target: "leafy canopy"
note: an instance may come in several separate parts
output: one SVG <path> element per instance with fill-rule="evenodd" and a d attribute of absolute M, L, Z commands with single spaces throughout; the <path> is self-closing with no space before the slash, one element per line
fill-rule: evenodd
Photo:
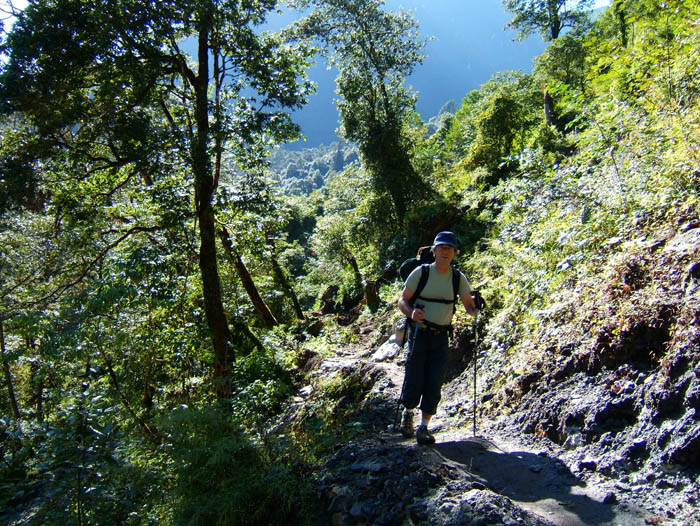
<path fill-rule="evenodd" d="M 588 19 L 587 10 L 592 4 L 592 0 L 577 0 L 573 1 L 563 0 L 503 0 L 503 4 L 506 10 L 514 14 L 513 19 L 505 26 L 519 31 L 516 40 L 523 40 L 535 33 L 539 33 L 545 41 L 556 40 L 565 28 L 575 28 L 584 25 Z"/>
<path fill-rule="evenodd" d="M 415 111 L 416 95 L 404 86 L 404 80 L 423 59 L 422 50 L 425 43 L 419 34 L 416 21 L 405 11 L 394 13 L 383 10 L 384 2 L 379 0 L 332 0 L 312 2 L 298 2 L 302 5 L 314 4 L 315 10 L 298 24 L 298 33 L 316 39 L 321 42 L 332 65 L 338 68 L 337 92 L 340 97 L 337 103 L 341 121 L 341 131 L 346 138 L 357 144 L 362 160 L 372 176 L 374 190 L 380 194 L 391 196 L 394 216 L 392 223 L 401 225 L 413 194 L 422 190 L 422 182 L 411 165 L 412 152 L 410 138 L 406 129 Z M 412 185 L 413 193 L 407 190 Z"/>

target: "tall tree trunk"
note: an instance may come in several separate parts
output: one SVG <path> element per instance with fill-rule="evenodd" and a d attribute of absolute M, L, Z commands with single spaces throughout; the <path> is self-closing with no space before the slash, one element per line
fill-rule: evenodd
<path fill-rule="evenodd" d="M 363 282 L 363 279 L 359 269 L 359 266 L 356 259 L 352 253 L 348 253 L 347 256 L 348 261 L 353 271 L 353 272 L 357 286 L 362 286 Z"/>
<path fill-rule="evenodd" d="M 4 373 L 9 396 L 14 418 L 18 419 L 22 417 L 20 413 L 14 389 L 13 381 L 9 364 L 6 357 L 6 352 L 4 330 L 4 322 L 0 319 L 0 349 Z"/>
<path fill-rule="evenodd" d="M 34 392 L 32 401 L 34 403 L 36 419 L 38 423 L 43 423 L 44 419 L 43 410 L 43 401 L 44 379 L 37 379 L 41 371 L 42 365 L 35 363 L 31 363 L 31 383 Z"/>
<path fill-rule="evenodd" d="M 231 334 L 223 306 L 216 254 L 216 233 L 214 217 L 213 200 L 216 189 L 216 184 L 209 156 L 208 143 L 210 134 L 208 90 L 209 84 L 209 35 L 211 28 L 211 16 L 201 13 L 198 44 L 198 74 L 194 82 L 195 98 L 195 119 L 196 129 L 191 151 L 192 165 L 195 182 L 195 199 L 199 226 L 200 242 L 199 264 L 203 289 L 204 309 L 214 348 L 214 390 L 219 399 L 228 399 L 232 395 L 230 386 L 234 356 L 231 340 Z"/>
<path fill-rule="evenodd" d="M 231 263 L 234 267 L 247 293 L 251 300 L 256 311 L 262 320 L 266 328 L 271 329 L 279 323 L 259 293 L 253 281 L 251 276 L 239 254 L 234 254 L 230 237 L 228 233 L 225 229 L 220 229 L 219 234 L 223 247 Z"/>
<path fill-rule="evenodd" d="M 627 19 L 624 2 L 623 0 L 615 0 L 613 5 L 615 17 L 617 18 L 619 31 L 620 33 L 622 47 L 627 47 L 628 43 L 627 23 Z"/>
<path fill-rule="evenodd" d="M 34 392 L 32 401 L 34 403 L 36 419 L 38 423 L 44 423 L 43 407 L 44 389 L 44 379 L 40 375 L 44 366 L 37 362 L 32 362 L 30 376 L 31 374 L 31 384 Z M 25 334 L 25 347 L 35 354 L 36 348 L 36 342 L 27 334 Z"/>
<path fill-rule="evenodd" d="M 381 304 L 381 300 L 378 293 L 377 288 L 377 281 L 366 280 L 364 283 L 364 299 L 367 306 L 372 313 L 376 312 Z"/>
<path fill-rule="evenodd" d="M 271 254 L 270 258 L 273 271 L 277 282 L 284 290 L 291 300 L 298 319 L 302 320 L 305 318 L 297 296 L 283 269 L 279 263 L 274 252 L 274 246 L 270 241 L 269 244 L 271 248 Z"/>
<path fill-rule="evenodd" d="M 544 109 L 545 121 L 547 125 L 552 125 L 554 121 L 553 114 L 553 99 L 551 95 L 545 87 L 544 94 Z"/>
<path fill-rule="evenodd" d="M 548 4 L 547 6 L 549 18 L 549 26 L 551 39 L 552 41 L 557 39 L 559 35 L 562 28 L 562 22 L 559 13 L 559 4 L 557 0 L 548 0 Z"/>

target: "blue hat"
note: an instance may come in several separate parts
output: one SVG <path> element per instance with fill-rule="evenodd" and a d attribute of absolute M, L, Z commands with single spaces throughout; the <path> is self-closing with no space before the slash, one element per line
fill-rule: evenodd
<path fill-rule="evenodd" d="M 449 245 L 458 250 L 460 242 L 453 232 L 448 231 L 444 231 L 438 233 L 433 242 L 433 246 L 442 245 Z"/>

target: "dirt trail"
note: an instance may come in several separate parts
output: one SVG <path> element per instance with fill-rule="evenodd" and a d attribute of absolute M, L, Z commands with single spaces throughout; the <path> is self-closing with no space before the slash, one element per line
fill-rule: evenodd
<path fill-rule="evenodd" d="M 558 526 L 582 526 L 586 525 L 615 526 L 637 526 L 645 523 L 647 513 L 625 503 L 607 502 L 614 499 L 607 491 L 590 487 L 575 477 L 562 461 L 548 453 L 531 451 L 511 443 L 503 442 L 497 437 L 492 440 L 464 435 L 458 432 L 436 434 L 437 442 L 433 449 L 446 460 L 459 464 L 467 471 L 484 480 L 485 486 L 497 493 L 509 498 L 526 510 Z"/>
<path fill-rule="evenodd" d="M 452 466 L 469 475 L 472 487 L 487 489 L 499 495 L 506 497 L 543 523 L 559 526 L 637 526 L 650 523 L 650 514 L 627 501 L 620 491 L 613 492 L 607 487 L 591 487 L 575 476 L 546 441 L 534 442 L 530 436 L 521 441 L 516 437 L 505 437 L 490 422 L 478 422 L 477 436 L 473 436 L 472 426 L 455 428 L 440 408 L 431 425 L 437 441 L 435 445 L 427 448 L 426 464 Z M 377 351 L 372 352 L 362 345 L 356 345 L 338 352 L 338 356 L 325 360 L 326 367 L 359 367 L 365 363 L 381 369 L 386 379 L 379 389 L 370 393 L 370 397 L 377 396 L 394 401 L 398 399 L 403 379 L 403 353 L 385 357 Z M 370 439 L 382 444 L 420 448 L 413 439 L 407 439 L 388 431 Z"/>

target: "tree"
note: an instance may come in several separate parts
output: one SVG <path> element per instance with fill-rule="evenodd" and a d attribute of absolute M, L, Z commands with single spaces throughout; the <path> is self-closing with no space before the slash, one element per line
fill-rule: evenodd
<path fill-rule="evenodd" d="M 17 401 L 17 398 L 15 393 L 14 384 L 8 359 L 6 355 L 6 350 L 4 328 L 4 323 L 2 319 L 0 319 L 0 356 L 7 389 L 13 416 L 17 419 L 21 418 L 21 415 Z"/>
<path fill-rule="evenodd" d="M 467 158 L 469 163 L 474 166 L 485 166 L 489 171 L 498 173 L 501 163 L 513 152 L 516 139 L 521 136 L 526 123 L 524 107 L 512 92 L 505 89 L 490 98 L 475 118 L 476 138 L 472 144 Z"/>
<path fill-rule="evenodd" d="M 407 210 L 412 199 L 427 189 L 411 163 L 412 150 L 406 127 L 415 111 L 416 96 L 403 85 L 404 80 L 422 60 L 424 41 L 419 36 L 416 22 L 407 12 L 392 13 L 383 11 L 383 0 L 312 0 L 297 2 L 302 5 L 315 4 L 315 9 L 299 26 L 299 34 L 313 36 L 321 41 L 332 65 L 340 71 L 337 78 L 338 107 L 342 122 L 341 130 L 344 136 L 357 144 L 364 164 L 371 174 L 374 191 L 391 196 L 395 224 L 402 225 Z"/>
<path fill-rule="evenodd" d="M 573 32 L 564 35 L 552 42 L 543 54 L 535 58 L 534 72 L 543 81 L 544 96 L 545 124 L 550 125 L 556 124 L 561 127 L 566 121 L 556 114 L 551 86 L 566 86 L 583 94 L 586 90 L 586 84 L 585 63 L 586 55 L 583 35 L 578 35 Z"/>
<path fill-rule="evenodd" d="M 565 84 L 581 92 L 585 92 L 585 61 L 586 53 L 584 47 L 584 37 L 574 34 L 566 34 L 551 43 L 543 54 L 535 58 L 534 72 L 548 82 Z"/>
<path fill-rule="evenodd" d="M 505 26 L 519 30 L 516 39 L 523 40 L 536 31 L 540 33 L 545 41 L 555 41 L 560 35 L 563 29 L 568 27 L 574 29 L 575 33 L 580 34 L 589 24 L 588 10 L 592 4 L 592 0 L 578 0 L 571 2 L 564 0 L 503 0 L 504 7 L 516 16 Z M 544 90 L 544 113 L 546 125 L 551 125 L 554 121 L 554 101 L 550 92 L 545 85 Z"/>
<path fill-rule="evenodd" d="M 613 6 L 614 16 L 616 20 L 619 31 L 621 43 L 623 47 L 627 47 L 628 43 L 628 17 L 626 5 L 626 0 L 613 0 Z"/>
<path fill-rule="evenodd" d="M 453 155 L 463 157 L 461 164 L 470 170 L 480 167 L 485 168 L 498 179 L 514 167 L 503 162 L 516 154 L 524 144 L 526 135 L 536 122 L 535 116 L 540 102 L 539 92 L 533 76 L 513 71 L 498 73 L 490 80 L 482 85 L 479 90 L 472 91 L 464 99 L 446 135 L 446 147 L 454 151 Z"/>
<path fill-rule="evenodd" d="M 565 28 L 569 27 L 573 28 L 585 24 L 588 20 L 587 10 L 592 4 L 592 0 L 576 0 L 572 2 L 565 0 L 503 0 L 503 4 L 506 10 L 515 15 L 505 27 L 519 30 L 516 39 L 523 40 L 535 32 L 540 33 L 545 41 L 555 40 Z"/>
<path fill-rule="evenodd" d="M 455 113 L 454 119 L 450 123 L 449 127 L 445 134 L 445 148 L 452 154 L 452 158 L 455 159 L 465 155 L 469 146 L 474 140 L 475 131 L 473 127 L 471 116 L 476 106 L 484 95 L 478 90 L 472 90 L 463 98 L 461 106 Z"/>
<path fill-rule="evenodd" d="M 215 209 L 224 152 L 229 149 L 243 168 L 258 165 L 267 144 L 296 137 L 298 130 L 284 109 L 300 107 L 310 90 L 302 78 L 308 55 L 302 46 L 283 42 L 279 37 L 256 30 L 276 4 L 275 0 L 232 1 L 177 0 L 168 2 L 126 0 L 85 2 L 77 0 L 45 0 L 31 3 L 20 16 L 1 51 L 8 58 L 0 76 L 1 108 L 4 114 L 19 113 L 26 119 L 33 140 L 42 144 L 36 159 L 53 164 L 62 179 L 89 181 L 97 193 L 83 196 L 85 203 L 69 198 L 72 208 L 89 208 L 95 204 L 109 206 L 110 197 L 127 187 L 150 188 L 177 166 L 186 166 L 191 186 L 199 237 L 198 258 L 205 314 L 214 348 L 214 377 L 229 378 L 233 356 L 230 332 L 222 301 L 216 248 Z M 222 398 L 228 395 L 225 381 L 217 391 Z M 186 49 L 196 48 L 192 60 Z"/>
<path fill-rule="evenodd" d="M 219 235 L 224 250 L 229 260 L 234 267 L 244 288 L 251 300 L 256 311 L 262 320 L 266 328 L 270 329 L 279 324 L 278 321 L 270 310 L 260 294 L 240 254 L 234 250 L 228 230 L 224 228 L 219 228 Z"/>

